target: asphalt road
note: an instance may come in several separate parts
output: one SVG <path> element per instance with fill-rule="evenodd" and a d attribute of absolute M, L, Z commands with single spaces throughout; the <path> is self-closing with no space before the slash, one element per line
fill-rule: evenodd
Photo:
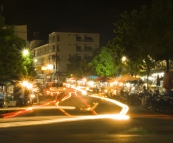
<path fill-rule="evenodd" d="M 127 120 L 119 120 L 108 118 L 103 118 L 98 115 L 113 114 L 118 114 L 122 108 L 112 103 L 102 99 L 85 96 L 73 96 L 59 103 L 57 108 L 53 102 L 48 105 L 37 108 L 28 111 L 23 114 L 18 114 L 18 116 L 7 118 L 0 118 L 0 141 L 10 143 L 74 143 L 140 143 L 164 143 L 173 143 L 173 116 L 165 115 L 153 112 L 145 109 L 141 106 L 130 106 L 127 114 L 130 118 Z M 34 105 L 33 107 L 39 107 Z"/>

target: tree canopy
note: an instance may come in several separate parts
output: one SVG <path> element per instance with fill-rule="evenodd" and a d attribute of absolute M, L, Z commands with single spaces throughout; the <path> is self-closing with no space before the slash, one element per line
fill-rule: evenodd
<path fill-rule="evenodd" d="M 156 63 L 166 59 L 167 63 L 167 70 L 169 70 L 169 62 L 173 57 L 171 53 L 173 53 L 172 42 L 173 44 L 173 26 L 172 28 L 173 22 L 173 0 L 153 0 L 153 4 L 150 8 L 146 8 L 148 7 L 143 5 L 139 11 L 135 10 L 129 12 L 125 11 L 125 12 L 121 14 L 120 19 L 114 23 L 115 28 L 114 30 L 116 37 L 112 40 L 114 41 L 109 44 L 109 48 L 116 53 L 114 54 L 118 55 L 119 59 L 123 56 L 126 56 L 128 60 L 124 66 L 124 68 L 128 67 L 129 71 L 132 75 L 138 73 L 139 73 L 139 69 L 145 69 L 149 75 L 150 70 L 155 68 Z M 115 52 L 120 52 L 118 54 Z"/>
<path fill-rule="evenodd" d="M 32 64 L 31 57 L 28 57 L 27 59 L 22 56 L 22 50 L 25 45 L 26 47 L 26 45 L 25 41 L 18 37 L 15 33 L 14 26 L 11 26 L 5 25 L 5 21 L 4 17 L 0 15 L 0 78 L 17 77 L 28 75 L 29 75 L 29 68 L 30 70 L 32 66 Z M 34 70 L 33 68 L 32 71 Z M 30 68 L 29 67 L 30 65 Z"/>
<path fill-rule="evenodd" d="M 168 71 L 170 67 L 169 62 L 169 60 L 173 60 L 173 38 L 173 1 L 171 0 L 153 0 L 153 4 L 150 10 L 151 21 L 152 37 L 152 42 L 153 50 L 155 51 L 154 58 L 157 60 L 165 60 L 167 64 L 166 70 Z"/>
<path fill-rule="evenodd" d="M 116 68 L 114 63 L 114 59 L 113 59 L 111 51 L 108 48 L 104 47 L 103 47 L 100 53 L 94 57 L 94 58 L 89 64 L 89 65 L 92 69 L 92 70 L 96 72 L 97 74 L 98 75 L 102 77 L 111 76 L 115 74 L 116 72 Z"/>

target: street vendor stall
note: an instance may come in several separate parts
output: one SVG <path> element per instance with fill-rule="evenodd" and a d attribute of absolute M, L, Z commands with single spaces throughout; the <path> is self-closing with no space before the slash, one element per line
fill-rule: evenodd
<path fill-rule="evenodd" d="M 122 77 L 117 77 L 113 79 L 108 80 L 107 92 L 110 97 L 115 97 L 113 96 L 119 95 L 121 90 L 126 90 L 130 91 L 132 89 L 134 81 L 138 81 L 139 80 L 138 78 L 125 74 L 127 75 L 120 76 Z"/>
<path fill-rule="evenodd" d="M 127 74 L 125 75 L 121 76 L 123 77 L 119 77 L 118 76 L 117 81 L 122 82 L 126 82 L 131 81 L 140 80 L 138 78 L 131 76 Z"/>

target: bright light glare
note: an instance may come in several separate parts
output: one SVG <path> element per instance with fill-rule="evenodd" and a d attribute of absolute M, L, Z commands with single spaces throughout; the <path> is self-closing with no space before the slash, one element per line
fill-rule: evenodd
<path fill-rule="evenodd" d="M 107 98 L 103 97 L 99 97 L 99 96 L 92 95 L 92 97 L 98 98 L 102 98 L 102 99 L 113 103 L 121 107 L 122 107 L 122 109 L 120 113 L 118 114 L 121 116 L 126 116 L 127 111 L 128 113 L 129 107 L 128 106 L 118 101 Z"/>
<path fill-rule="evenodd" d="M 119 86 L 123 86 L 123 82 L 122 84 L 120 81 Z"/>
<path fill-rule="evenodd" d="M 52 70 L 53 69 L 53 65 L 52 64 L 48 64 L 47 67 L 48 70 Z"/>
<path fill-rule="evenodd" d="M 114 81 L 114 84 L 117 85 L 119 83 L 116 81 Z"/>
<path fill-rule="evenodd" d="M 122 58 L 122 62 L 126 61 L 127 59 L 124 55 Z"/>
<path fill-rule="evenodd" d="M 17 107 L 13 108 L 13 107 L 4 108 L 0 108 L 0 110 L 5 111 L 18 110 L 29 110 L 33 109 L 31 110 L 36 109 L 55 109 L 59 108 L 73 110 L 77 108 L 73 106 L 57 106 L 59 107 L 53 106 L 39 106 L 41 107 L 37 106 L 39 107 L 35 106 L 36 107 L 32 106 L 34 107 Z"/>
<path fill-rule="evenodd" d="M 130 83 L 126 83 L 126 86 L 129 87 L 130 87 Z"/>
<path fill-rule="evenodd" d="M 128 115 L 127 117 L 125 116 L 120 116 L 116 114 L 112 115 L 106 115 L 90 116 L 80 116 L 76 117 L 74 116 L 69 118 L 65 118 L 61 117 L 57 118 L 57 116 L 49 116 L 49 118 L 45 117 L 36 117 L 38 118 L 34 117 L 35 118 L 31 117 L 27 117 L 27 119 L 22 119 L 22 121 L 20 121 L 20 117 L 15 119 L 19 119 L 17 122 L 6 122 L 2 119 L 4 122 L 2 122 L 0 128 L 16 127 L 23 126 L 39 125 L 48 124 L 56 123 L 69 122 L 75 121 L 88 120 L 101 119 L 108 118 L 121 120 L 124 119 L 128 119 Z M 35 120 L 35 121 L 33 120 L 34 118 Z"/>
<path fill-rule="evenodd" d="M 99 98 L 105 100 L 109 102 L 111 102 L 121 107 L 122 107 L 122 109 L 120 113 L 119 114 L 119 119 L 129 119 L 129 116 L 126 115 L 129 109 L 130 108 L 126 105 L 118 101 L 111 99 L 103 97 L 102 97 L 95 95 L 91 95 L 92 97 Z M 82 91 L 86 91 L 79 88 L 73 88 L 75 89 L 82 92 Z M 116 120 L 117 119 L 117 115 L 115 115 Z"/>
<path fill-rule="evenodd" d="M 27 87 L 28 89 L 32 89 L 33 87 L 33 86 L 30 82 Z"/>
<path fill-rule="evenodd" d="M 34 62 L 37 62 L 39 60 L 35 59 L 34 58 Z"/>
<path fill-rule="evenodd" d="M 25 87 L 29 89 L 32 89 L 33 87 L 33 85 L 27 81 L 25 80 L 24 81 L 23 80 L 21 84 L 24 88 Z"/>
<path fill-rule="evenodd" d="M 22 81 L 21 85 L 22 83 L 22 86 L 27 87 L 28 83 L 28 81 Z"/>
<path fill-rule="evenodd" d="M 88 81 L 88 85 L 92 87 L 94 87 L 94 81 Z"/>
<path fill-rule="evenodd" d="M 87 93 L 84 89 L 82 92 L 83 95 L 87 95 Z"/>
<path fill-rule="evenodd" d="M 29 55 L 29 51 L 26 49 L 23 50 L 23 55 L 25 56 Z"/>
<path fill-rule="evenodd" d="M 94 114 L 97 116 L 70 116 L 72 118 L 57 118 L 57 116 L 53 118 L 50 118 L 45 120 L 42 118 L 38 121 L 35 117 L 30 120 L 32 121 L 28 121 L 28 117 L 27 116 L 27 121 L 21 120 L 23 121 L 11 122 L 5 122 L 5 119 L 4 120 L 4 122 L 2 122 L 0 128 L 12 127 L 21 126 L 37 125 L 42 124 L 46 124 L 62 122 L 77 121 L 81 120 L 96 119 L 107 118 L 121 120 L 125 120 L 129 119 L 129 116 L 126 115 L 129 109 L 130 108 L 126 105 L 118 101 L 111 99 L 95 95 L 91 95 L 91 97 L 99 98 L 105 100 L 109 102 L 111 102 L 123 108 L 119 114 L 112 114 L 98 115 Z M 72 106 L 59 106 L 58 103 L 60 102 L 52 101 L 47 103 L 46 103 L 40 106 L 26 108 L 25 110 L 21 111 L 19 111 L 11 113 L 4 114 L 4 118 L 6 118 L 8 118 L 23 114 L 27 112 L 27 111 L 31 111 L 37 108 L 48 109 L 52 108 L 56 108 L 61 109 L 64 114 L 65 112 L 68 116 L 70 115 L 62 110 L 62 109 L 70 109 L 72 110 L 76 108 Z M 85 109 L 87 110 L 91 110 L 95 109 L 98 105 L 98 103 L 92 107 Z M 54 102 L 56 106 L 50 106 L 44 107 L 42 106 L 47 105 L 51 103 Z M 69 91 L 69 96 L 66 97 L 67 100 L 71 95 L 72 92 Z M 82 92 L 82 89 L 78 88 L 74 88 L 79 91 Z M 33 121 L 33 119 L 36 119 L 36 121 Z"/>

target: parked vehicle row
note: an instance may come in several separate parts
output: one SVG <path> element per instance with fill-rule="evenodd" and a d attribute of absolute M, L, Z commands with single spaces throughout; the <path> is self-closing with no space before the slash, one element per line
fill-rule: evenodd
<path fill-rule="evenodd" d="M 173 96 L 170 96 L 170 93 L 166 92 L 162 94 L 156 93 L 152 94 L 148 94 L 145 99 L 145 102 L 144 107 L 149 110 L 153 110 L 153 111 L 162 113 L 167 114 L 173 115 Z"/>
<path fill-rule="evenodd" d="M 155 91 L 148 91 L 144 93 L 142 92 L 130 93 L 122 91 L 118 95 L 114 96 L 109 96 L 107 97 L 115 99 L 125 104 L 135 106 L 142 106 L 148 110 L 153 110 L 153 111 L 165 114 L 173 115 L 173 91 L 165 92 L 161 94 L 157 90 Z"/>

